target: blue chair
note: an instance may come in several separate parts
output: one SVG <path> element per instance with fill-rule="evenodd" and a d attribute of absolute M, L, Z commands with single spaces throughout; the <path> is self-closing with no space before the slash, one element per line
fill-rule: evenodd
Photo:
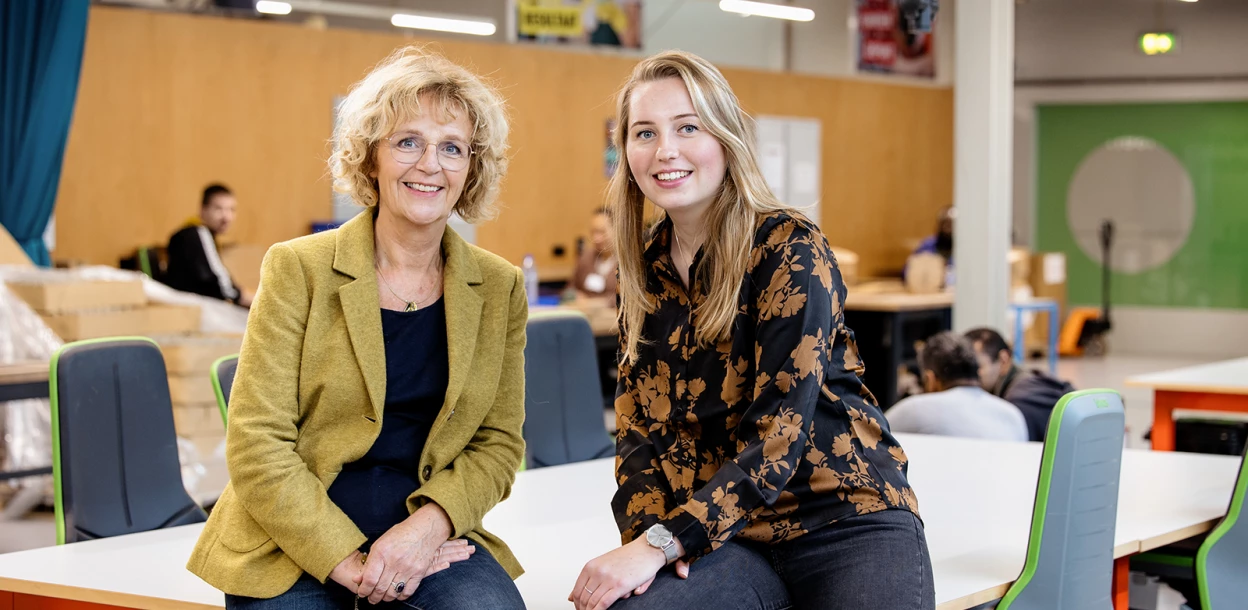
<path fill-rule="evenodd" d="M 232 388 L 232 384 L 237 370 L 238 354 L 221 357 L 212 364 L 210 376 L 219 409 L 224 423 L 228 423 L 228 404 Z"/>
<path fill-rule="evenodd" d="M 1227 610 L 1245 607 L 1248 603 L 1248 581 L 1245 577 L 1248 572 L 1248 522 L 1242 515 L 1246 496 L 1248 492 L 1248 452 L 1246 452 L 1234 489 L 1227 514 L 1204 541 L 1197 552 L 1195 562 L 1197 584 L 1203 610 Z"/>
<path fill-rule="evenodd" d="M 129 534 L 205 521 L 207 517 L 183 487 L 164 357 L 154 341 L 139 336 L 82 341 L 63 346 L 51 358 L 49 385 L 53 447 L 53 466 L 57 544 Z"/>
<path fill-rule="evenodd" d="M 1024 570 L 997 607 L 1001 610 L 1112 610 L 1113 551 L 1125 420 L 1121 395 L 1111 390 L 1087 390 L 1068 394 L 1055 406 L 1046 434 Z"/>
<path fill-rule="evenodd" d="M 526 468 L 537 468 L 613 456 L 614 445 L 606 430 L 594 339 L 589 322 L 582 313 L 570 310 L 533 311 L 527 325 L 527 341 L 525 349 L 525 402 L 526 416 L 523 432 L 526 443 Z"/>

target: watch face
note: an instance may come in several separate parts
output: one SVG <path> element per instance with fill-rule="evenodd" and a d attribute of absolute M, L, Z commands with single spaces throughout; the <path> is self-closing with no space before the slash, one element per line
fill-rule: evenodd
<path fill-rule="evenodd" d="M 661 548 L 671 542 L 672 538 L 671 532 L 665 527 L 661 525 L 656 525 L 647 530 L 647 542 L 651 545 Z"/>

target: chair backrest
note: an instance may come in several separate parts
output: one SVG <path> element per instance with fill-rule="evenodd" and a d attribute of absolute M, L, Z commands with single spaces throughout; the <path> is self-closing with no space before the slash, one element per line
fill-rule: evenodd
<path fill-rule="evenodd" d="M 51 358 L 49 385 L 54 461 L 55 512 L 58 544 L 128 534 L 205 521 L 207 515 L 190 497 L 183 486 L 166 371 L 161 351 L 153 341 L 138 336 L 82 341 L 63 346 Z"/>
<path fill-rule="evenodd" d="M 533 312 L 528 322 L 525 355 L 525 403 L 526 415 L 523 432 L 526 443 L 526 464 L 529 469 L 606 457 L 614 454 L 614 448 L 605 426 L 600 382 L 593 334 L 587 319 L 578 311 Z"/>
<path fill-rule="evenodd" d="M 1004 610 L 1112 609 L 1113 550 L 1125 422 L 1121 396 L 1112 390 L 1099 389 L 1074 392 L 1065 396 L 1054 409 L 1046 434 L 1026 560 L 1021 576 L 1010 588 L 998 608 Z"/>
<path fill-rule="evenodd" d="M 213 363 L 210 373 L 212 383 L 217 402 L 223 421 L 228 423 L 228 404 L 237 367 L 238 354 L 221 357 Z"/>
<path fill-rule="evenodd" d="M 1221 610 L 1242 607 L 1248 597 L 1248 581 L 1243 577 L 1248 571 L 1248 519 L 1243 518 L 1245 498 L 1248 493 L 1248 452 L 1245 452 L 1227 514 L 1204 541 L 1196 554 L 1195 567 L 1202 609 L 1207 610 Z"/>

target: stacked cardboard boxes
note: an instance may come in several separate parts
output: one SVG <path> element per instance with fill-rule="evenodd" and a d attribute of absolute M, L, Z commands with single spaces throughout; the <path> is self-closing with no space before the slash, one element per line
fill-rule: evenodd
<path fill-rule="evenodd" d="M 222 357 L 238 353 L 241 347 L 242 335 L 193 335 L 156 337 L 165 359 L 176 430 L 179 436 L 197 442 L 224 439 L 225 427 L 211 380 L 211 369 L 213 362 Z"/>
<path fill-rule="evenodd" d="M 6 286 L 40 314 L 46 324 L 65 342 L 114 336 L 123 336 L 189 333 L 198 330 L 200 323 L 200 311 L 198 307 L 155 304 L 148 303 L 140 280 L 124 281 L 90 280 L 71 275 L 51 274 L 36 278 L 9 280 Z"/>

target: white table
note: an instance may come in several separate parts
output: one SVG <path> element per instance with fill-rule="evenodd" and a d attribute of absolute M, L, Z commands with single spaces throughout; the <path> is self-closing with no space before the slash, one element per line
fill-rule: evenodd
<path fill-rule="evenodd" d="M 1022 570 L 1041 451 L 1039 443 L 1009 443 L 899 434 L 910 460 L 910 477 L 919 500 L 933 562 L 938 607 L 944 610 L 968 608 L 1000 597 Z M 528 572 L 516 582 L 530 609 L 569 608 L 566 598 L 584 562 L 619 545 L 619 536 L 608 503 L 615 489 L 612 459 L 521 472 L 510 497 L 486 517 L 486 527 L 506 540 Z M 222 595 L 182 568 L 202 526 L 185 527 L 0 556 L 0 590 L 141 608 L 221 608 Z M 1123 557 L 1208 530 L 1225 512 L 1240 460 L 1233 457 L 1129 450 L 1124 453 L 1115 556 Z"/>
<path fill-rule="evenodd" d="M 1248 358 L 1237 359 L 1131 377 L 1126 380 L 1126 386 L 1153 388 L 1154 392 L 1154 419 L 1151 437 L 1153 450 L 1174 450 L 1175 441 L 1174 410 L 1181 409 L 1241 413 L 1248 413 Z"/>

